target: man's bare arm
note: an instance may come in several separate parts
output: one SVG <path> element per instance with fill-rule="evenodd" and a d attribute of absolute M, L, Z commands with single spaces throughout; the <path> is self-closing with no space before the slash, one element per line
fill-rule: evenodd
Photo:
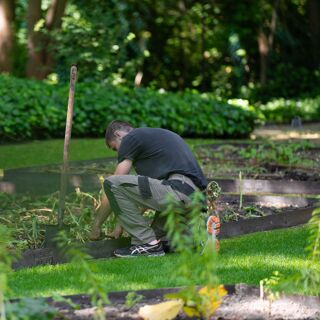
<path fill-rule="evenodd" d="M 114 175 L 128 175 L 132 167 L 132 160 L 127 159 L 118 164 L 114 173 Z M 110 235 L 117 239 L 122 233 L 122 227 L 117 223 L 114 230 Z M 111 209 L 110 212 L 111 214 Z M 110 205 L 109 206 L 110 208 Z"/>
<path fill-rule="evenodd" d="M 129 174 L 130 171 L 132 167 L 132 160 L 126 159 L 124 160 L 118 164 L 114 173 L 114 175 L 125 175 Z"/>
<path fill-rule="evenodd" d="M 109 201 L 106 195 L 103 193 L 100 206 L 97 210 L 95 216 L 96 216 L 90 237 L 93 240 L 98 239 L 100 236 L 101 231 L 101 226 L 111 213 L 112 212 Z M 114 175 L 124 175 L 129 174 L 130 171 L 132 166 L 132 161 L 127 159 L 117 165 Z M 121 235 L 123 229 L 119 226 L 121 225 L 116 225 L 115 229 L 111 235 L 117 238 Z"/>

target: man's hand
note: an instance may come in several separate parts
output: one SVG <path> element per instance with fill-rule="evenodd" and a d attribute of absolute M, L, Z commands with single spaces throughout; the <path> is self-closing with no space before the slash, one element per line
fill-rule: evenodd
<path fill-rule="evenodd" d="M 110 237 L 117 239 L 120 237 L 123 231 L 122 226 L 121 228 L 120 224 L 116 224 L 115 228 L 111 234 L 109 234 L 109 238 Z"/>

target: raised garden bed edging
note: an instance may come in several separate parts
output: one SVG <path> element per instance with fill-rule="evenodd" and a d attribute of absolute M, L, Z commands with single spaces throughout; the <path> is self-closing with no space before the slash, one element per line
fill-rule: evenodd
<path fill-rule="evenodd" d="M 220 236 L 221 239 L 234 237 L 251 233 L 292 227 L 307 223 L 311 217 L 314 207 L 291 210 L 274 215 L 244 220 L 233 222 L 229 222 L 221 224 L 221 229 Z M 22 258 L 13 264 L 14 269 L 37 266 L 38 265 L 63 263 L 67 262 L 65 258 L 60 255 L 54 247 L 48 247 L 50 248 L 30 249 L 26 250 L 22 255 Z M 111 258 L 115 249 L 127 246 L 131 243 L 129 238 L 122 238 L 120 239 L 103 240 L 94 242 L 87 242 L 84 246 L 88 254 L 90 254 L 94 259 L 105 258 Z"/>
<path fill-rule="evenodd" d="M 245 193 L 249 194 L 252 193 L 257 194 L 262 193 L 279 194 L 320 195 L 320 183 L 311 181 L 303 182 L 305 181 L 277 180 L 261 180 L 243 179 L 242 181 L 235 179 L 208 179 L 217 181 L 224 193 Z M 44 195 L 53 193 L 59 190 L 61 176 L 60 173 L 43 173 L 19 171 L 12 170 L 6 172 L 0 184 L 0 192 L 5 192 L 11 194 L 21 194 Z M 102 187 L 97 174 L 67 174 L 67 193 L 73 193 L 76 187 L 80 187 L 84 192 L 96 192 Z"/>
<path fill-rule="evenodd" d="M 54 265 L 68 262 L 68 260 L 62 255 L 59 252 L 54 246 L 50 246 L 50 247 L 34 249 L 28 249 L 23 252 L 20 259 L 16 261 L 12 264 L 12 268 L 16 270 L 23 268 L 49 264 Z M 130 246 L 130 238 L 121 238 L 117 239 L 102 240 L 94 242 L 89 242 L 83 245 L 83 247 L 90 256 L 95 259 L 104 258 L 108 258 L 113 257 L 114 250 L 123 247 Z"/>

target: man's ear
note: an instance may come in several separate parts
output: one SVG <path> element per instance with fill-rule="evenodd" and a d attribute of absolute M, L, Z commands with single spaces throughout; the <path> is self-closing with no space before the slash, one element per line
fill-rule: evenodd
<path fill-rule="evenodd" d="M 120 134 L 119 130 L 115 130 L 117 131 L 114 131 L 114 136 L 117 138 L 121 138 L 121 134 Z"/>

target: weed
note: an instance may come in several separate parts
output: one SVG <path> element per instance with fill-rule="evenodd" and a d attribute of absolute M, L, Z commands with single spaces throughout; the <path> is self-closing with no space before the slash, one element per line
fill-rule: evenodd
<path fill-rule="evenodd" d="M 242 173 L 240 170 L 239 175 L 239 198 L 240 196 L 239 203 L 239 207 L 240 211 L 242 209 L 243 199 L 243 184 Z"/>
<path fill-rule="evenodd" d="M 272 307 L 272 302 L 278 299 L 279 299 L 280 293 L 276 288 L 280 285 L 279 284 L 281 280 L 282 275 L 277 271 L 274 271 L 271 277 L 270 278 L 266 278 L 260 281 L 260 298 L 263 299 L 265 294 L 269 302 L 269 318 L 271 317 Z"/>
<path fill-rule="evenodd" d="M 31 248 L 38 248 L 42 246 L 44 242 L 45 230 L 45 225 L 53 225 L 57 224 L 57 212 L 58 194 L 54 193 L 45 197 L 19 196 L 0 193 L 0 208 L 1 214 L 0 219 L 0 223 L 5 225 L 12 230 L 12 235 L 10 247 L 22 249 Z M 74 194 L 69 194 L 66 198 L 66 211 L 64 223 L 70 227 L 71 234 L 73 238 L 80 242 L 84 242 L 88 240 L 90 229 L 92 214 L 100 203 L 98 194 L 90 194 L 82 192 L 79 188 Z M 111 230 L 114 222 L 110 219 L 104 223 L 104 228 Z"/>
<path fill-rule="evenodd" d="M 131 291 L 133 292 L 130 292 L 126 295 L 125 306 L 128 309 L 130 309 L 138 303 L 144 298 L 144 296 L 136 293 L 137 292 Z"/>

